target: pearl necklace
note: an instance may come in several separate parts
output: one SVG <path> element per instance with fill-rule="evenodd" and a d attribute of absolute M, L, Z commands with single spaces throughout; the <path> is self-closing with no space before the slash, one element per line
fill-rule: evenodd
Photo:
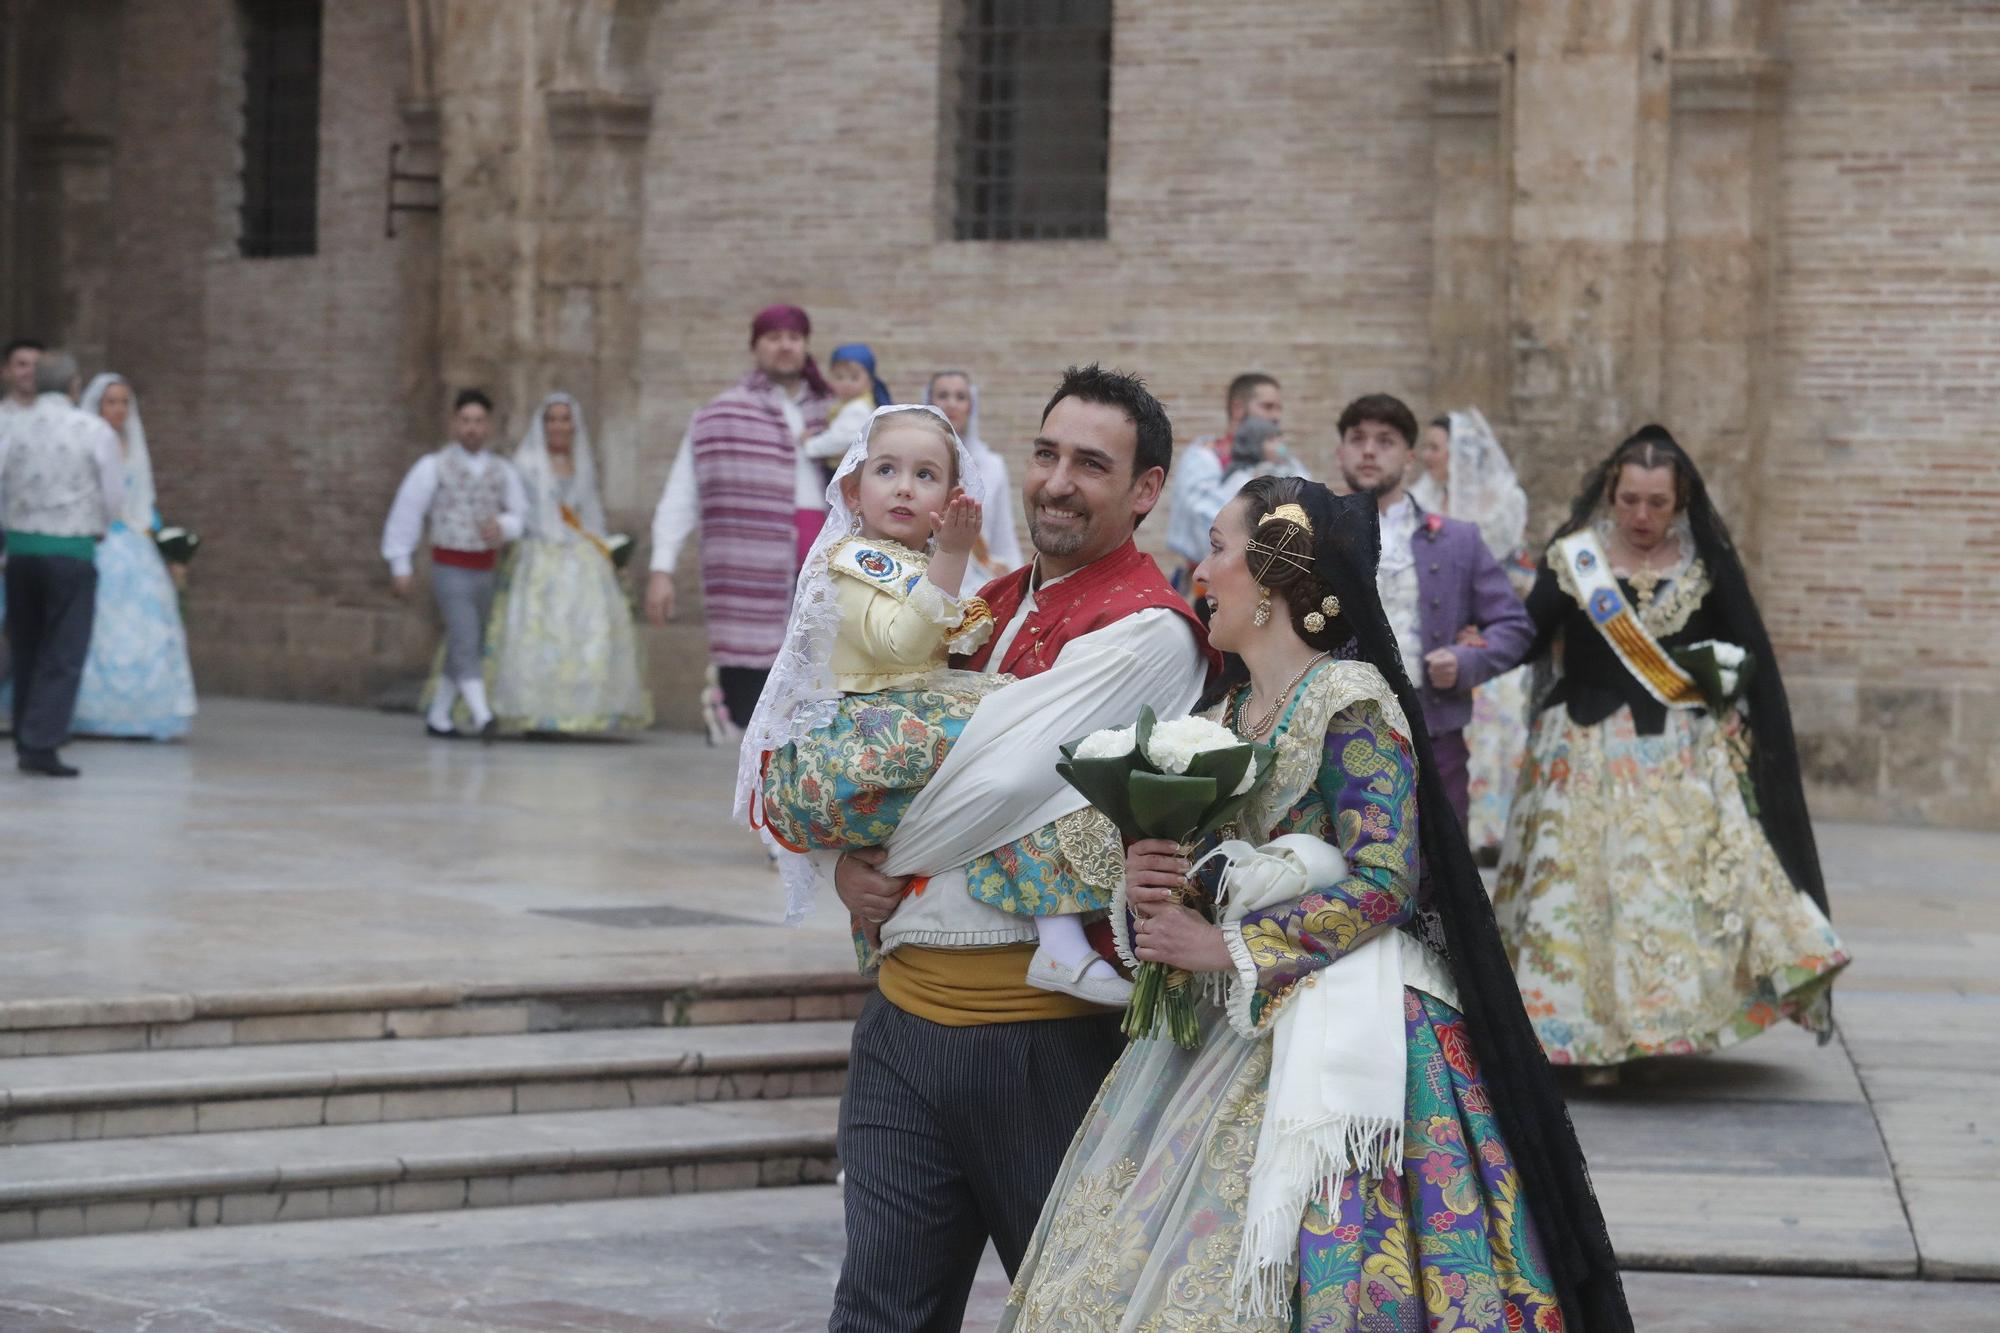
<path fill-rule="evenodd" d="M 1263 715 L 1245 734 L 1254 740 L 1263 737 L 1274 725 L 1280 712 L 1289 701 L 1293 693 L 1313 667 L 1331 656 L 1323 650 L 1311 658 L 1287 686 L 1276 695 L 1273 702 Z M 1251 691 L 1247 689 L 1238 707 L 1238 722 L 1242 721 L 1242 708 L 1249 700 Z"/>

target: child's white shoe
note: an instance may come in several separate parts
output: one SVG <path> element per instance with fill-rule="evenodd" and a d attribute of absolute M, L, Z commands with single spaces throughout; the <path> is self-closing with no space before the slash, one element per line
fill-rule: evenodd
<path fill-rule="evenodd" d="M 1092 952 L 1073 967 L 1060 962 L 1044 948 L 1038 947 L 1028 967 L 1026 979 L 1029 985 L 1045 990 L 1067 994 L 1105 1007 L 1122 1008 L 1129 1003 L 1133 990 L 1131 983 L 1115 975 L 1105 976 L 1101 968 L 1096 975 L 1090 975 L 1093 965 L 1101 960 Z"/>

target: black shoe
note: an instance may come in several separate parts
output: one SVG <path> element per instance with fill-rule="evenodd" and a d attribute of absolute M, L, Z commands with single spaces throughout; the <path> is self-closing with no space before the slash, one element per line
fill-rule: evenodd
<path fill-rule="evenodd" d="M 24 773 L 57 778 L 73 778 L 80 775 L 80 769 L 62 763 L 56 752 L 51 751 L 20 752 L 17 763 L 18 769 Z"/>
<path fill-rule="evenodd" d="M 479 736 L 482 743 L 491 745 L 499 735 L 499 725 L 497 716 L 491 718 L 479 729 Z"/>
<path fill-rule="evenodd" d="M 438 728 L 426 721 L 425 728 L 427 735 L 434 738 L 451 739 L 460 739 L 460 733 L 453 728 Z"/>

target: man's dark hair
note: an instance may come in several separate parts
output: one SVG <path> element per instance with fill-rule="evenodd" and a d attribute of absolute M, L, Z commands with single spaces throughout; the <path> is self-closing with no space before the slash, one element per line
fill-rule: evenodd
<path fill-rule="evenodd" d="M 1281 388 L 1278 380 L 1266 373 L 1253 371 L 1240 374 L 1230 382 L 1226 395 L 1226 408 L 1233 410 L 1237 404 L 1245 402 L 1262 386 L 1268 385 L 1274 388 Z"/>
<path fill-rule="evenodd" d="M 4 352 L 0 352 L 0 362 L 11 359 L 15 352 L 25 349 L 41 353 L 47 350 L 45 345 L 38 340 L 31 338 L 21 338 L 17 337 L 6 343 Z"/>
<path fill-rule="evenodd" d="M 476 388 L 467 388 L 459 391 L 455 397 L 453 408 L 454 413 L 471 404 L 476 404 L 490 414 L 494 411 L 492 400 L 482 391 Z"/>
<path fill-rule="evenodd" d="M 1171 422 L 1165 410 L 1139 377 L 1100 367 L 1096 362 L 1083 367 L 1070 366 L 1041 416 L 1044 423 L 1055 406 L 1066 397 L 1074 397 L 1084 402 L 1113 406 L 1123 411 L 1135 425 L 1137 439 L 1132 474 L 1135 479 L 1151 468 L 1170 470 L 1173 450 Z"/>
<path fill-rule="evenodd" d="M 1400 434 L 1408 446 L 1414 447 L 1419 432 L 1416 419 L 1410 408 L 1400 400 L 1388 394 L 1378 393 L 1363 396 L 1353 401 L 1344 409 L 1337 422 L 1337 433 L 1343 440 L 1350 429 L 1365 422 L 1372 422 L 1389 426 Z"/>
<path fill-rule="evenodd" d="M 1431 419 L 1430 426 L 1446 430 L 1449 434 L 1452 427 L 1450 416 L 1446 414 L 1441 414 Z"/>

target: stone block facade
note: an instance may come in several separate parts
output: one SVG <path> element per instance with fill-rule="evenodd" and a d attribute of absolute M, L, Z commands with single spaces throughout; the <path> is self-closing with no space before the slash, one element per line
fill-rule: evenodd
<path fill-rule="evenodd" d="M 1791 687 L 1817 809 L 1842 815 L 1974 824 L 2000 822 L 2000 442 L 2000 232 L 2000 8 L 1852 0 L 1242 0 L 1128 0 L 1114 6 L 1105 240 L 959 243 L 948 239 L 957 0 L 770 6 L 703 0 L 353 0 L 324 6 L 317 253 L 245 260 L 235 250 L 243 0 L 0 0 L 9 82 L 0 86 L 0 313 L 136 380 L 159 461 L 163 509 L 208 536 L 189 617 L 204 689 L 362 703 L 421 670 L 436 640 L 424 614 L 391 602 L 374 545 L 397 476 L 438 434 L 449 389 L 478 381 L 501 401 L 503 440 L 545 391 L 570 388 L 589 412 L 614 523 L 640 534 L 690 411 L 744 368 L 748 313 L 774 299 L 810 308 L 820 344 L 869 340 L 898 392 L 913 396 L 930 368 L 968 365 L 982 384 L 985 437 L 1018 461 L 1060 368 L 1092 357 L 1145 372 L 1188 438 L 1219 426 L 1223 384 L 1253 366 L 1285 381 L 1289 436 L 1324 471 L 1340 404 L 1369 389 L 1394 390 L 1423 412 L 1478 404 L 1514 455 L 1546 531 L 1588 463 L 1641 421 L 1664 420 L 1700 458 L 1745 548 Z M 682 622 L 647 637 L 662 721 L 689 725 L 703 644 L 691 560 L 684 561 Z M 386 214 L 390 146 L 407 172 L 437 176 L 441 211 Z"/>

